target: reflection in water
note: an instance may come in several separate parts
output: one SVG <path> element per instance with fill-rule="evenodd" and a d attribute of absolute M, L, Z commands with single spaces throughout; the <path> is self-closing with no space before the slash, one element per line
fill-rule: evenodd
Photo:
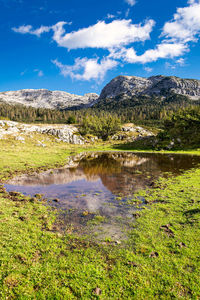
<path fill-rule="evenodd" d="M 5 186 L 8 191 L 14 190 L 27 194 L 33 195 L 37 193 L 44 194 L 47 199 L 59 198 L 60 202 L 56 205 L 65 209 L 74 209 L 79 212 L 86 210 L 91 213 L 98 213 L 107 217 L 112 224 L 114 217 L 123 216 L 124 219 L 131 217 L 134 208 L 126 205 L 126 199 L 132 196 L 135 191 L 149 187 L 151 182 L 161 176 L 165 176 L 169 173 L 173 175 L 177 175 L 184 171 L 196 166 L 200 163 L 200 157 L 196 156 L 182 155 L 140 153 L 116 152 L 108 152 L 106 153 L 84 153 L 70 158 L 68 165 L 62 168 L 48 171 L 38 174 L 18 176 L 10 181 Z M 115 198 L 120 195 L 125 205 L 121 205 Z M 78 219 L 73 215 L 69 218 L 73 223 L 73 219 L 78 224 Z"/>

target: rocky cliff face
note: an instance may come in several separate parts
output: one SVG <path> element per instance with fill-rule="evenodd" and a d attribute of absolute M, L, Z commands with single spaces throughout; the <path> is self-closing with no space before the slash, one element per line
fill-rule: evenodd
<path fill-rule="evenodd" d="M 138 77 L 132 76 L 119 76 L 115 78 L 109 83 L 105 86 L 100 95 L 99 99 L 113 99 L 119 96 L 131 97 L 143 95 L 151 97 L 152 95 L 164 97 L 168 94 L 173 93 L 186 96 L 192 100 L 200 100 L 200 80 L 190 79 L 182 79 L 177 77 L 171 76 L 165 76 L 159 75 L 161 76 L 154 76 L 147 78 Z"/>
<path fill-rule="evenodd" d="M 98 99 L 98 95 L 94 93 L 86 94 L 83 96 L 76 95 L 61 91 L 51 91 L 44 89 L 40 89 L 36 90 L 32 89 L 26 89 L 24 90 L 13 91 L 1 92 L 0 95 L 0 100 L 9 104 L 20 104 L 37 108 L 62 109 L 77 107 L 89 107 Z"/>

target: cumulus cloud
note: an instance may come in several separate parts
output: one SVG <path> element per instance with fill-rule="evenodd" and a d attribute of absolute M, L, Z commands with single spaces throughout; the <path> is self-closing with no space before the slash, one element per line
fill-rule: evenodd
<path fill-rule="evenodd" d="M 47 32 L 49 32 L 51 29 L 51 27 L 47 26 L 42 26 L 34 30 L 33 31 L 33 27 L 30 25 L 23 25 L 19 27 L 18 28 L 14 27 L 12 29 L 14 32 L 24 34 L 29 34 L 27 33 L 40 37 L 41 34 Z"/>
<path fill-rule="evenodd" d="M 133 24 L 131 19 L 111 20 L 116 16 L 107 14 L 108 21 L 99 21 L 95 24 L 88 27 L 79 29 L 75 31 L 67 32 L 65 26 L 70 23 L 62 21 L 52 26 L 42 26 L 36 29 L 29 25 L 24 25 L 17 28 L 13 28 L 14 31 L 22 34 L 31 34 L 39 37 L 43 33 L 52 31 L 52 39 L 56 42 L 58 46 L 63 47 L 69 50 L 92 48 L 95 49 L 103 49 L 107 51 L 107 57 L 101 58 L 76 58 L 73 65 L 65 65 L 55 59 L 53 63 L 59 68 L 62 75 L 69 76 L 73 79 L 84 80 L 102 80 L 108 70 L 112 69 L 122 63 L 137 63 L 144 64 L 156 61 L 160 59 L 173 59 L 173 65 L 184 65 L 184 60 L 182 56 L 189 51 L 191 42 L 197 42 L 200 35 L 200 0 L 188 0 L 188 7 L 178 8 L 171 20 L 166 22 L 163 27 L 159 42 L 154 48 L 145 50 L 143 54 L 138 55 L 135 50 L 133 43 L 138 42 L 144 42 L 150 39 L 150 35 L 155 24 L 154 20 L 150 19 L 143 23 Z M 134 0 L 125 0 L 131 7 L 137 2 Z M 151 68 L 146 67 L 144 71 L 150 72 Z"/>
<path fill-rule="evenodd" d="M 140 24 L 132 24 L 130 20 L 126 20 L 115 20 L 109 23 L 105 23 L 104 21 L 99 21 L 94 25 L 69 33 L 65 33 L 64 26 L 66 22 L 60 22 L 52 27 L 54 32 L 53 38 L 57 43 L 58 45 L 69 49 L 88 48 L 102 48 L 107 49 L 115 47 L 120 47 L 138 41 L 144 41 L 150 38 L 150 34 L 155 23 L 153 20 L 148 20 L 144 25 Z"/>
<path fill-rule="evenodd" d="M 168 22 L 166 22 L 163 28 L 162 36 L 164 36 L 173 40 L 179 40 L 185 43 L 189 42 L 190 41 L 196 41 L 200 34 L 200 2 L 193 1 L 189 1 L 190 5 L 187 7 L 182 8 L 178 8 L 176 14 L 174 14 L 173 19 L 172 21 Z"/>
<path fill-rule="evenodd" d="M 77 58 L 74 65 L 63 65 L 60 61 L 56 60 L 51 61 L 59 68 L 62 75 L 66 77 L 66 76 L 70 76 L 72 79 L 85 80 L 98 79 L 103 80 L 104 77 L 108 70 L 112 69 L 117 66 L 118 63 L 114 60 L 108 58 L 104 58 L 99 62 L 98 63 L 98 58 L 91 59 L 85 58 Z M 80 75 L 80 71 L 82 72 Z"/>
<path fill-rule="evenodd" d="M 136 0 L 125 0 L 125 1 L 128 5 L 133 6 L 136 4 Z"/>
<path fill-rule="evenodd" d="M 162 43 L 157 45 L 154 49 L 146 50 L 142 55 L 138 55 L 133 47 L 126 49 L 128 48 L 123 48 L 118 51 L 111 51 L 110 55 L 108 56 L 111 58 L 120 60 L 120 59 L 128 63 L 139 63 L 144 64 L 157 61 L 159 59 L 166 59 L 170 58 L 170 59 L 181 56 L 182 55 L 186 52 L 188 51 L 188 46 L 184 44 L 178 43 L 169 43 L 165 42 L 167 43 Z"/>
<path fill-rule="evenodd" d="M 178 57 L 184 54 L 188 49 L 187 45 L 186 45 L 179 43 L 163 43 L 158 45 L 155 49 L 148 50 L 146 51 L 141 55 L 137 55 L 134 49 L 132 48 L 127 49 L 123 51 L 122 56 L 125 61 L 131 63 L 141 63 L 143 64 L 156 61 L 161 58 L 163 59 L 166 58 L 171 58 Z"/>

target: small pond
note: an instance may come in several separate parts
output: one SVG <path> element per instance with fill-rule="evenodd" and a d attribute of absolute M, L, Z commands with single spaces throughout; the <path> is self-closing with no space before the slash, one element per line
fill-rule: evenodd
<path fill-rule="evenodd" d="M 48 199 L 48 203 L 53 206 L 62 210 L 60 213 L 61 224 L 62 230 L 67 230 L 75 233 L 95 235 L 99 239 L 105 239 L 105 237 L 109 237 L 114 240 L 118 240 L 123 239 L 131 221 L 135 210 L 138 209 L 138 204 L 134 206 L 129 204 L 129 200 L 133 198 L 133 194 L 139 190 L 152 186 L 153 182 L 160 177 L 175 176 L 200 164 L 200 156 L 169 154 L 139 153 L 124 152 L 97 152 L 93 153 L 83 153 L 76 156 L 70 157 L 68 164 L 64 167 L 30 175 L 25 174 L 14 178 L 5 184 L 7 191 L 17 191 L 27 195 L 43 194 Z M 139 203 L 140 209 L 145 204 Z"/>

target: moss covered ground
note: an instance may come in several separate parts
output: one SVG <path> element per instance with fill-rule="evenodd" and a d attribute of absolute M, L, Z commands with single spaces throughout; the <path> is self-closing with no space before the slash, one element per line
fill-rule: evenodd
<path fill-rule="evenodd" d="M 9 194 L 4 190 L 3 181 L 17 172 L 31 171 L 64 164 L 69 154 L 89 150 L 112 150 L 117 148 L 107 144 L 81 147 L 67 145 L 63 143 L 55 143 L 52 139 L 44 140 L 46 147 L 38 147 L 33 140 L 27 140 L 24 145 L 18 141 L 0 141 L 0 171 L 2 183 L 0 190 L 0 299 L 200 299 L 200 287 L 199 283 L 200 271 L 200 169 L 191 170 L 178 177 L 170 179 L 160 179 L 155 188 L 139 193 L 144 196 L 148 203 L 146 209 L 140 210 L 135 221 L 133 221 L 131 233 L 125 245 L 119 244 L 114 245 L 108 241 L 104 245 L 89 241 L 85 237 L 79 238 L 68 233 L 64 234 L 57 231 L 54 224 L 56 217 L 55 212 L 38 199 L 28 197 L 18 194 Z M 199 150 L 192 153 L 199 154 Z"/>

